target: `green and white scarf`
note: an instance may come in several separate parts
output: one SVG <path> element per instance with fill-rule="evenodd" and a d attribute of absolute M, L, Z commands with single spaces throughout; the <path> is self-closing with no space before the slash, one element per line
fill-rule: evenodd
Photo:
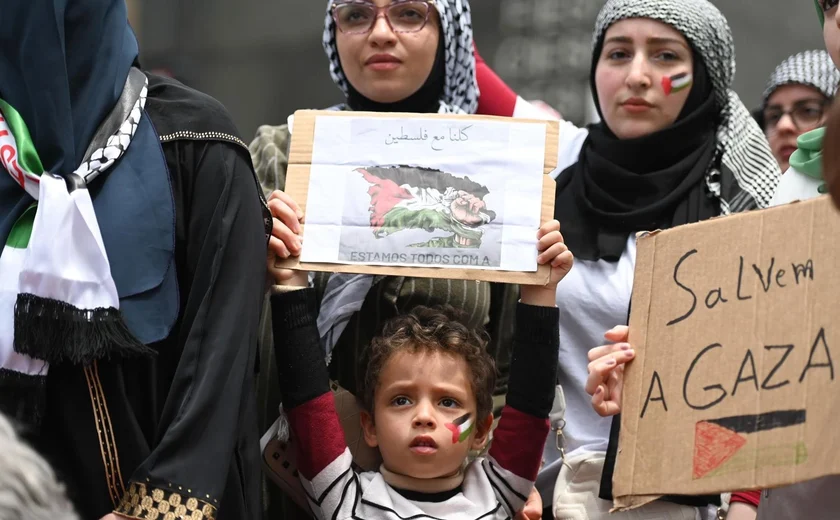
<path fill-rule="evenodd" d="M 35 201 L 15 223 L 0 254 L 0 387 L 5 394 L 4 402 L 16 402 L 17 419 L 36 425 L 41 412 L 43 388 L 50 364 L 65 362 L 83 365 L 113 354 L 148 354 L 150 350 L 134 338 L 125 325 L 119 312 L 119 298 L 87 185 L 121 158 L 129 146 L 140 122 L 146 99 L 148 80 L 142 72 L 132 68 L 119 101 L 97 131 L 80 166 L 71 175 L 61 176 L 44 171 L 26 123 L 13 107 L 0 99 L 0 164 Z"/>

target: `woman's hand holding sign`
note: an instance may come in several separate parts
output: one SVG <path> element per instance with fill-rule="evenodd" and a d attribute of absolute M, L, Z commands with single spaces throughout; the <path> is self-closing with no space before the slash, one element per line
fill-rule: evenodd
<path fill-rule="evenodd" d="M 299 256 L 302 248 L 302 227 L 305 217 L 298 204 L 288 195 L 282 191 L 276 190 L 270 195 L 268 205 L 273 217 L 273 230 L 269 242 L 267 263 L 268 271 L 274 283 L 278 285 L 300 286 L 304 287 L 308 285 L 308 272 L 279 268 L 274 265 L 278 258 L 284 259 Z"/>
<path fill-rule="evenodd" d="M 631 345 L 627 343 L 629 334 L 629 326 L 617 326 L 605 333 L 605 339 L 613 343 L 591 349 L 588 354 L 589 362 L 588 368 L 589 374 L 585 389 L 592 396 L 592 406 L 598 414 L 604 417 L 616 415 L 621 412 L 621 396 L 623 385 L 624 370 L 626 363 L 634 359 L 635 354 Z"/>

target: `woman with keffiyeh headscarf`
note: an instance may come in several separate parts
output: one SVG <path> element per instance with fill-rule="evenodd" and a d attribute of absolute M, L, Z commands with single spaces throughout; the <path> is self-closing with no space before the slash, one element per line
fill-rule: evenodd
<path fill-rule="evenodd" d="M 826 114 L 840 83 L 840 73 L 825 50 L 811 50 L 798 53 L 784 60 L 773 72 L 762 96 L 759 118 L 773 152 L 783 172 L 788 169 L 791 155 L 796 151 L 798 136 L 824 125 Z"/>
<path fill-rule="evenodd" d="M 170 80 L 143 73 L 137 67 L 138 45 L 128 23 L 124 0 L 6 0 L 0 8 L 0 238 L 4 245 L 0 258 L 0 409 L 18 421 L 25 435 L 56 469 L 81 517 L 89 519 L 110 518 L 257 518 L 259 514 L 259 463 L 253 397 L 256 334 L 265 272 L 266 231 L 261 196 L 246 150 L 224 108 L 217 101 Z"/>
<path fill-rule="evenodd" d="M 345 98 L 345 102 L 331 109 L 385 112 L 442 113 L 474 114 L 478 103 L 470 6 L 467 0 L 345 2 L 341 0 L 328 0 L 323 39 L 332 78 Z M 466 311 L 469 326 L 476 328 L 486 327 L 492 339 L 489 348 L 494 355 L 500 374 L 497 392 L 500 399 L 506 390 L 506 376 L 512 333 L 512 319 L 518 291 L 513 286 L 461 280 L 443 280 L 320 273 L 313 278 L 320 304 L 318 325 L 322 346 L 330 362 L 331 377 L 350 392 L 356 392 L 357 371 L 368 345 L 386 321 L 419 305 L 448 304 Z M 293 129 L 293 118 L 287 125 L 261 127 L 250 147 L 258 176 L 269 198 L 269 205 L 276 219 L 269 253 L 284 257 L 300 253 L 294 230 L 301 215 L 295 203 L 282 192 L 285 182 L 290 134 Z M 270 335 L 270 320 L 266 319 L 261 350 L 260 401 L 265 404 L 263 421 L 267 428 L 276 417 L 279 402 L 277 377 L 274 368 L 273 342 Z M 404 31 L 400 26 L 399 12 L 411 14 L 410 18 L 426 22 Z M 342 19 L 373 20 L 372 24 L 361 28 L 342 27 Z M 374 15 L 375 5 L 382 10 Z"/>
<path fill-rule="evenodd" d="M 598 370 L 607 357 L 587 365 L 586 350 L 601 343 L 602 333 L 617 323 L 626 323 L 629 311 L 635 256 L 635 232 L 667 228 L 767 206 L 781 174 L 760 129 L 731 88 L 735 66 L 732 34 L 724 16 L 708 0 L 609 0 L 598 15 L 593 40 L 591 87 L 602 122 L 580 130 L 567 123 L 561 127 L 560 164 L 571 165 L 557 173 L 555 216 L 561 223 L 564 236 L 577 261 L 575 268 L 558 287 L 557 302 L 561 310 L 561 351 L 558 376 L 566 398 L 564 437 L 566 462 L 562 464 L 553 440 L 546 445 L 546 464 L 537 483 L 546 503 L 552 501 L 555 518 L 605 518 L 611 506 L 611 467 L 600 469 L 615 446 L 619 424 L 592 414 L 592 401 L 601 415 L 614 414 L 607 384 L 599 385 Z M 716 497 L 676 497 L 668 502 L 655 502 L 638 514 L 660 515 L 664 518 L 691 518 L 712 511 Z M 508 99 L 507 110 L 522 112 L 525 103 L 510 92 L 497 88 Z M 631 358 L 619 345 L 608 349 L 617 366 Z M 609 341 L 627 341 L 619 329 L 607 332 Z M 629 512 L 612 516 L 631 518 L 638 513 Z M 489 91 L 480 83 L 483 98 Z"/>

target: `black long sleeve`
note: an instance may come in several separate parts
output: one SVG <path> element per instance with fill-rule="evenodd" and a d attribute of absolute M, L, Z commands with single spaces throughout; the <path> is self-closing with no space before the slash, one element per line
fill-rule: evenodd
<path fill-rule="evenodd" d="M 516 329 L 510 371 L 509 391 L 507 397 L 507 405 L 537 417 L 548 417 L 552 407 L 557 374 L 557 367 L 559 351 L 559 310 L 555 307 L 541 307 L 519 303 L 516 310 Z"/>
<path fill-rule="evenodd" d="M 277 367 L 284 407 L 290 409 L 329 392 L 329 375 L 325 361 L 325 354 L 320 344 L 316 323 L 318 310 L 315 289 L 301 289 L 271 296 L 273 334 Z"/>

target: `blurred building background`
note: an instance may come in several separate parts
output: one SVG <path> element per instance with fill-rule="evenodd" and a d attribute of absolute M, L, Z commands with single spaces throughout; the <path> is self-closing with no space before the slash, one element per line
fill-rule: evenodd
<path fill-rule="evenodd" d="M 140 38 L 143 64 L 145 68 L 165 70 L 184 82 L 216 97 L 229 108 L 245 138 L 251 137 L 259 124 L 284 122 L 288 114 L 299 108 L 322 108 L 342 100 L 332 82 L 320 43 L 327 0 L 128 0 L 132 22 Z M 566 118 L 581 124 L 587 119 L 590 103 L 587 89 L 592 28 L 603 0 L 471 0 L 475 38 L 483 57 L 513 86 L 528 99 L 541 99 L 560 110 Z M 765 0 L 757 3 L 740 0 L 711 0 L 727 15 L 735 35 L 738 70 L 734 87 L 751 109 L 757 104 L 765 82 L 775 66 L 789 55 L 805 49 L 824 48 L 812 0 Z"/>

